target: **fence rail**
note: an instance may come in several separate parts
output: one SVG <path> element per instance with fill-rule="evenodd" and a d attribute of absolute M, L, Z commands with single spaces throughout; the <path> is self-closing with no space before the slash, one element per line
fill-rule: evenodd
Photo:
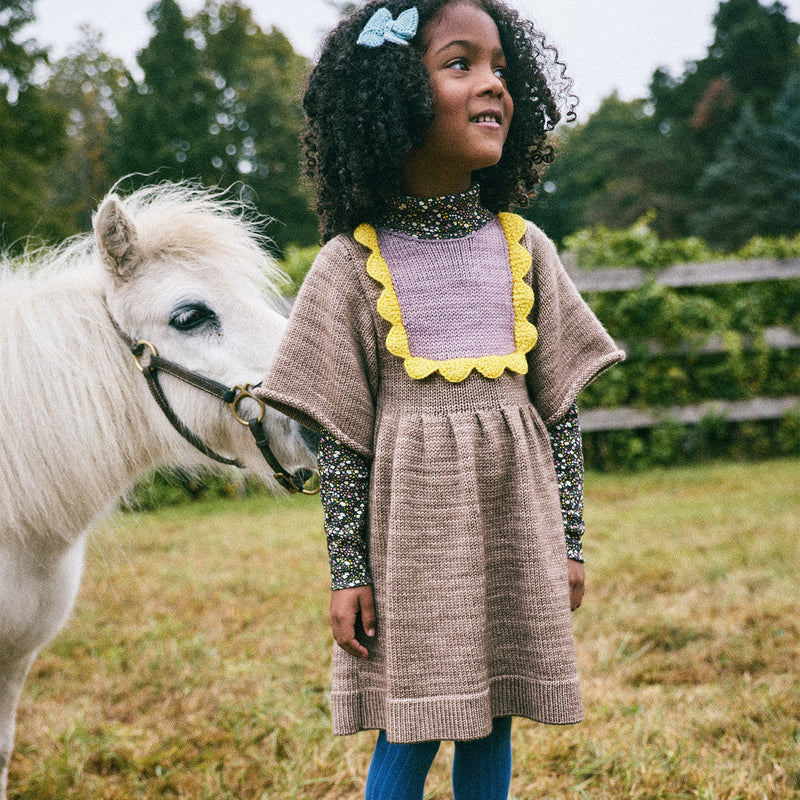
<path fill-rule="evenodd" d="M 800 278 L 800 258 L 783 260 L 764 259 L 744 261 L 725 261 L 694 264 L 679 264 L 653 272 L 640 268 L 606 268 L 591 270 L 576 269 L 571 271 L 573 280 L 580 292 L 626 291 L 638 288 L 646 283 L 650 277 L 657 283 L 675 288 Z"/>
<path fill-rule="evenodd" d="M 653 272 L 638 268 L 608 268 L 593 270 L 571 270 L 572 277 L 580 292 L 631 291 L 651 280 L 670 287 L 690 287 L 773 280 L 800 279 L 800 259 L 776 260 L 762 259 L 742 262 L 730 261 L 695 264 L 680 264 Z M 581 429 L 586 432 L 651 428 L 668 420 L 686 424 L 695 424 L 711 416 L 733 421 L 751 421 L 779 419 L 795 408 L 800 409 L 800 395 L 780 398 L 761 397 L 736 401 L 715 400 L 691 405 L 641 409 L 630 407 L 587 409 L 581 410 Z M 673 349 L 656 340 L 647 341 L 649 355 L 697 353 L 708 354 L 725 352 L 727 348 L 722 337 L 713 336 L 697 347 L 686 341 Z M 778 349 L 800 349 L 800 335 L 787 328 L 771 326 L 763 331 L 763 341 L 770 347 Z M 757 347 L 758 337 L 746 336 L 740 344 L 747 350 Z M 628 349 L 625 342 L 617 342 L 622 349 Z"/>
<path fill-rule="evenodd" d="M 669 407 L 645 410 L 626 407 L 611 409 L 585 409 L 580 411 L 580 421 L 582 432 L 650 428 L 667 421 L 673 421 L 685 424 L 696 424 L 709 417 L 722 418 L 729 421 L 755 421 L 781 418 L 794 408 L 800 408 L 800 396 L 780 398 L 759 398 L 743 401 L 710 401 L 693 405 Z"/>
<path fill-rule="evenodd" d="M 687 342 L 682 342 L 672 348 L 657 340 L 647 340 L 647 350 L 650 355 L 667 355 L 672 354 L 683 355 L 691 353 L 704 354 L 724 353 L 730 348 L 721 336 L 715 335 L 697 345 Z M 762 335 L 763 343 L 770 347 L 777 349 L 793 349 L 800 348 L 800 335 L 790 329 L 776 326 L 763 329 Z M 748 352 L 757 349 L 760 337 L 751 335 L 746 335 L 741 337 L 740 346 Z M 623 340 L 618 340 L 616 345 L 627 352 L 631 347 Z"/>

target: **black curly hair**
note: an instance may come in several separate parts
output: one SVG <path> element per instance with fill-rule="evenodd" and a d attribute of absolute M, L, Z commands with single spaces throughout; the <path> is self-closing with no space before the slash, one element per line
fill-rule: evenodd
<path fill-rule="evenodd" d="M 305 151 L 305 172 L 314 185 L 323 242 L 340 233 L 350 233 L 359 223 L 371 221 L 380 213 L 384 201 L 401 193 L 403 166 L 410 151 L 420 145 L 433 120 L 433 99 L 428 74 L 421 57 L 423 33 L 428 22 L 449 2 L 471 3 L 489 14 L 497 26 L 507 65 L 505 70 L 508 90 L 514 102 L 514 112 L 501 159 L 497 164 L 474 174 L 480 184 L 482 204 L 495 213 L 512 205 L 525 206 L 539 178 L 537 166 L 553 161 L 553 151 L 545 139 L 561 118 L 560 106 L 566 106 L 568 119 L 574 119 L 577 100 L 570 92 L 572 84 L 556 51 L 532 24 L 499 0 L 372 0 L 343 21 L 326 37 L 318 63 L 311 73 L 303 101 L 307 124 L 303 139 Z M 379 7 L 386 7 L 394 18 L 414 5 L 419 11 L 419 29 L 409 47 L 388 43 L 375 49 L 355 44 L 366 22 Z"/>

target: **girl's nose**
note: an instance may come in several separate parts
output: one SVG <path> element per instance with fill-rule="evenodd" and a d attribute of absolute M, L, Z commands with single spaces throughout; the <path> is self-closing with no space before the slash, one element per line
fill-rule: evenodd
<path fill-rule="evenodd" d="M 491 94 L 495 96 L 501 96 L 505 93 L 506 89 L 504 80 L 498 76 L 495 68 L 490 68 L 481 72 L 479 91 L 480 94 Z"/>

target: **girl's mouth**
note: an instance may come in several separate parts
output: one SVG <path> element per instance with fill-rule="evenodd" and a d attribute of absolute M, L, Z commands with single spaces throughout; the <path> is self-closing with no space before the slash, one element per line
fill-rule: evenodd
<path fill-rule="evenodd" d="M 490 112 L 477 115 L 470 120 L 472 123 L 482 125 L 493 127 L 501 127 L 501 119 L 499 115 Z"/>

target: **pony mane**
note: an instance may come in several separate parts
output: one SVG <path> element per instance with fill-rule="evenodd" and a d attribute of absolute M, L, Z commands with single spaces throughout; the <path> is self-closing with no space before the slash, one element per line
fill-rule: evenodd
<path fill-rule="evenodd" d="M 284 308 L 280 301 L 289 280 L 274 258 L 271 239 L 263 231 L 269 220 L 259 215 L 243 201 L 232 197 L 224 190 L 204 188 L 189 182 L 148 185 L 120 198 L 123 208 L 136 224 L 145 259 L 164 257 L 182 260 L 185 265 L 201 264 L 210 259 L 224 262 L 232 283 L 240 279 L 254 280 L 278 308 Z M 47 280 L 55 275 L 85 265 L 95 257 L 96 249 L 93 233 L 84 233 L 72 237 L 59 245 L 27 249 L 20 255 L 12 257 L 0 254 L 0 286 L 22 280 Z"/>
<path fill-rule="evenodd" d="M 0 507 L 5 513 L 4 523 L 20 531 L 46 527 L 43 520 L 60 516 L 58 527 L 68 538 L 82 494 L 114 494 L 113 486 L 131 481 L 137 474 L 114 474 L 108 469 L 103 451 L 111 443 L 121 456 L 120 463 L 133 466 L 138 460 L 133 454 L 147 448 L 155 463 L 169 445 L 167 439 L 139 441 L 130 432 L 147 430 L 151 407 L 132 405 L 124 417 L 108 413 L 115 399 L 86 379 L 74 379 L 87 374 L 87 357 L 92 367 L 120 396 L 142 390 L 109 317 L 102 277 L 104 270 L 92 233 L 74 237 L 57 247 L 32 249 L 14 258 L 0 258 L 0 369 L 5 387 L 0 396 L 0 419 L 4 429 L 0 451 L 15 457 L 0 459 Z M 227 284 L 260 287 L 271 309 L 283 314 L 285 306 L 279 290 L 285 278 L 271 256 L 260 223 L 243 204 L 188 184 L 165 184 L 145 187 L 119 200 L 136 227 L 144 261 L 180 262 L 183 268 L 202 270 L 215 263 Z M 81 475 L 92 476 L 91 482 L 63 479 L 56 459 L 42 459 L 41 453 L 72 451 Z M 51 487 L 48 502 L 42 502 L 39 491 L 43 483 Z M 78 437 L 84 443 L 75 454 Z"/>

